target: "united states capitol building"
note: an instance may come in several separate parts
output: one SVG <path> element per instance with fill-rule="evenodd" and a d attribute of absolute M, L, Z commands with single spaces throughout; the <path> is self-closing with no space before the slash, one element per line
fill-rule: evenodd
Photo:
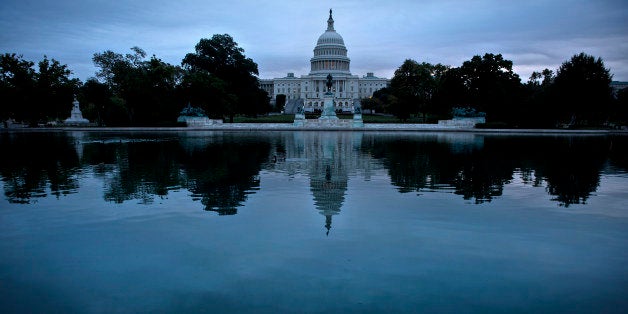
<path fill-rule="evenodd" d="M 297 107 L 302 105 L 305 112 L 313 112 L 322 110 L 324 103 L 325 84 L 327 75 L 331 74 L 333 78 L 332 91 L 335 95 L 334 100 L 336 111 L 353 112 L 354 102 L 359 102 L 359 99 L 371 97 L 375 91 L 388 86 L 390 81 L 384 78 L 379 78 L 368 72 L 365 76 L 352 75 L 350 71 L 350 59 L 343 38 L 334 28 L 334 21 L 332 17 L 332 10 L 330 10 L 326 31 L 320 36 L 314 49 L 314 56 L 310 59 L 311 69 L 310 74 L 297 77 L 292 73 L 288 73 L 286 77 L 270 79 L 260 79 L 260 87 L 268 93 L 273 103 L 278 95 L 285 95 L 286 99 L 285 113 L 294 113 Z"/>

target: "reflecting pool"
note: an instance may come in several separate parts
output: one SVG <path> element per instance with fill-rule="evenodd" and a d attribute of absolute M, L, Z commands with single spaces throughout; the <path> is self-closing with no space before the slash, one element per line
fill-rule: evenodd
<path fill-rule="evenodd" d="M 210 313 L 355 312 L 550 312 L 617 313 L 628 311 L 628 136 L 491 135 L 470 133 L 282 132 L 135 132 L 0 132 L 0 307 L 3 313 L 48 312 L 106 313 L 117 312 L 206 312 Z"/>

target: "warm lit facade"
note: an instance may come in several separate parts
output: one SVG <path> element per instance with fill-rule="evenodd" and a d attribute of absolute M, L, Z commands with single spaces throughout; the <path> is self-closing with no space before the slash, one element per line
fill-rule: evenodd
<path fill-rule="evenodd" d="M 374 92 L 388 85 L 389 79 L 375 77 L 372 72 L 362 77 L 350 73 L 350 61 L 342 36 L 335 31 L 331 9 L 326 30 L 318 39 L 313 56 L 310 60 L 311 69 L 309 74 L 296 77 L 293 72 L 282 78 L 260 80 L 261 87 L 268 92 L 273 101 L 277 95 L 286 95 L 286 111 L 291 111 L 290 104 L 299 103 L 302 99 L 305 112 L 310 112 L 322 110 L 324 102 L 323 97 L 327 75 L 331 74 L 334 82 L 332 90 L 335 94 L 336 111 L 352 112 L 354 100 L 371 97 Z"/>

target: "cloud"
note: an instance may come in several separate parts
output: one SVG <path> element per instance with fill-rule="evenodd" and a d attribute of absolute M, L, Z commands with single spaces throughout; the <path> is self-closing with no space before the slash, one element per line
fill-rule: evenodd
<path fill-rule="evenodd" d="M 229 33 L 259 65 L 261 77 L 284 76 L 288 71 L 300 75 L 309 73 L 309 62 L 317 38 L 325 30 L 328 9 L 333 8 L 337 31 L 344 37 L 352 63 L 352 71 L 359 76 L 371 71 L 388 78 L 406 58 L 455 66 L 477 54 L 500 53 L 512 61 L 523 80 L 534 70 L 555 67 L 581 51 L 602 57 L 615 75 L 615 79 L 628 80 L 628 5 L 623 1 L 574 1 L 570 0 L 544 1 L 464 1 L 452 0 L 430 1 L 395 1 L 385 2 L 373 0 L 336 2 L 330 0 L 293 2 L 289 1 L 260 2 L 252 0 L 210 1 L 185 0 L 179 1 L 120 1 L 87 0 L 83 1 L 5 0 L 0 5 L 0 52 L 16 52 L 33 61 L 40 60 L 45 54 L 67 64 L 83 80 L 95 73 L 91 58 L 94 53 L 109 50 L 126 53 L 131 46 L 138 46 L 172 64 L 178 64 L 201 38 L 209 38 L 212 34 Z"/>

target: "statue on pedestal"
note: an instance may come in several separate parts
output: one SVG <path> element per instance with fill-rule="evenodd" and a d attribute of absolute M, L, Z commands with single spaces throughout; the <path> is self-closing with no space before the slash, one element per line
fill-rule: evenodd
<path fill-rule="evenodd" d="M 359 99 L 355 99 L 353 104 L 354 108 L 353 125 L 353 127 L 363 127 L 364 125 L 362 117 L 362 114 L 361 103 Z"/>
<path fill-rule="evenodd" d="M 327 92 L 330 93 L 332 89 L 333 83 L 333 78 L 331 74 L 328 74 L 327 78 L 326 76 L 327 81 L 326 82 Z"/>
<path fill-rule="evenodd" d="M 210 126 L 216 124 L 222 124 L 222 120 L 218 119 L 219 120 L 209 119 L 208 117 L 203 109 L 198 107 L 192 107 L 190 103 L 182 110 L 176 122 L 185 123 L 189 127 L 205 127 Z"/>
<path fill-rule="evenodd" d="M 73 106 L 70 117 L 64 120 L 64 123 L 70 125 L 83 125 L 88 124 L 91 122 L 83 117 L 80 108 L 78 100 L 74 96 Z"/>
<path fill-rule="evenodd" d="M 329 122 L 332 120 L 338 120 L 335 111 L 334 94 L 332 91 L 333 82 L 333 78 L 331 74 L 328 74 L 326 78 L 326 83 L 327 91 L 324 95 L 324 103 L 323 110 L 318 120 L 324 120 Z"/>

